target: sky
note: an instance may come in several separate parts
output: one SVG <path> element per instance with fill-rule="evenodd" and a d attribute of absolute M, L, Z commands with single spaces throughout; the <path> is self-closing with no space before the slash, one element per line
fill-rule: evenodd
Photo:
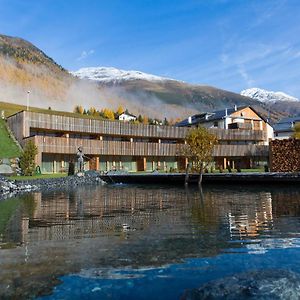
<path fill-rule="evenodd" d="M 135 70 L 185 81 L 190 83 L 209 85 L 236 92 L 253 87 L 257 87 L 275 91 L 282 91 L 300 99 L 300 0 L 140 0 L 21 0 L 0 0 L 0 34 L 21 37 L 33 43 L 66 69 L 74 71 L 82 67 L 107 66 L 130 70 Z"/>

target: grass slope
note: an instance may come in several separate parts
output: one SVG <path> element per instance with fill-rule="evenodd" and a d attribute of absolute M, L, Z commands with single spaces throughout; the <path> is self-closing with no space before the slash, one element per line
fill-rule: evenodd
<path fill-rule="evenodd" d="M 97 116 L 87 115 L 83 115 L 76 113 L 61 111 L 51 110 L 33 107 L 29 107 L 29 111 L 49 114 L 66 116 L 78 118 L 98 119 L 102 119 L 101 117 Z M 6 117 L 8 117 L 16 113 L 27 109 L 25 105 L 13 104 L 5 102 L 0 102 L 0 111 L 4 111 L 5 118 Z"/>
<path fill-rule="evenodd" d="M 8 132 L 6 124 L 4 120 L 0 119 L 0 158 L 7 158 L 18 157 L 21 153 L 20 149 L 19 148 L 11 137 L 9 132 Z"/>

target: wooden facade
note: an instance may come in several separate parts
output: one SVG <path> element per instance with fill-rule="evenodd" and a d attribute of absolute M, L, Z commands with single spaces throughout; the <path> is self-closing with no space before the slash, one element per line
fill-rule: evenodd
<path fill-rule="evenodd" d="M 53 162 L 61 161 L 63 166 L 68 159 L 76 159 L 76 154 L 78 147 L 82 147 L 84 153 L 90 156 L 90 168 L 95 169 L 108 169 L 115 166 L 122 167 L 127 164 L 135 164 L 130 170 L 148 170 L 160 168 L 165 169 L 184 169 L 186 162 L 183 156 L 185 144 L 184 140 L 190 128 L 183 127 L 136 124 L 126 122 L 90 119 L 23 111 L 8 118 L 8 124 L 21 144 L 31 140 L 37 145 L 39 153 L 36 160 L 38 165 L 43 165 L 43 155 L 49 161 L 53 154 Z M 213 155 L 215 160 L 222 159 L 239 159 L 244 157 L 257 158 L 269 156 L 267 146 L 262 146 L 267 137 L 263 130 L 230 129 L 208 128 L 210 132 L 215 134 L 221 143 L 214 148 Z M 54 167 L 52 172 L 65 168 Z"/>

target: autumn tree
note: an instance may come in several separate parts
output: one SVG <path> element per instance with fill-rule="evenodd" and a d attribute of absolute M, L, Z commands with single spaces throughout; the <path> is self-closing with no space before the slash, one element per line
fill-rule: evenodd
<path fill-rule="evenodd" d="M 97 113 L 97 111 L 95 107 L 90 107 L 89 112 L 90 115 L 95 116 Z"/>
<path fill-rule="evenodd" d="M 149 121 L 147 116 L 143 116 L 143 124 L 147 124 L 145 125 L 149 124 Z"/>
<path fill-rule="evenodd" d="M 297 139 L 300 139 L 300 123 L 296 123 L 293 130 L 294 130 L 293 137 Z"/>
<path fill-rule="evenodd" d="M 124 112 L 124 108 L 120 105 L 117 110 L 116 113 L 118 115 L 122 114 Z"/>
<path fill-rule="evenodd" d="M 105 118 L 110 120 L 114 120 L 115 119 L 114 112 L 112 110 L 105 108 L 101 110 L 101 115 Z"/>
<path fill-rule="evenodd" d="M 194 168 L 199 172 L 199 179 L 198 184 L 201 185 L 202 183 L 202 179 L 203 171 L 207 165 L 212 159 L 212 152 L 214 147 L 217 143 L 217 137 L 213 134 L 209 133 L 207 129 L 203 127 L 198 127 L 192 129 L 188 131 L 186 138 L 186 145 L 187 143 L 186 151 L 186 155 L 192 163 Z"/>
<path fill-rule="evenodd" d="M 31 141 L 30 141 L 25 144 L 24 151 L 20 158 L 20 167 L 25 176 L 32 176 L 34 172 L 35 168 L 35 157 L 38 153 L 38 150 L 35 144 Z"/>
<path fill-rule="evenodd" d="M 83 114 L 84 112 L 84 108 L 81 106 L 77 105 L 76 107 L 75 105 L 74 112 L 76 113 Z"/>

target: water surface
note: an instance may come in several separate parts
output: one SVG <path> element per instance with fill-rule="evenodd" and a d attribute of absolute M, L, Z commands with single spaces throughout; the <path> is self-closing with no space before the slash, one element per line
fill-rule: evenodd
<path fill-rule="evenodd" d="M 196 188 L 187 189 L 176 187 L 114 185 L 110 186 L 80 187 L 76 189 L 47 192 L 38 192 L 0 201 L 0 296 L 4 297 L 62 299 L 177 299 L 206 284 L 218 284 L 218 280 L 224 280 L 223 284 L 233 285 L 228 278 L 249 272 L 256 282 L 273 274 L 282 274 L 281 281 L 288 278 L 290 271 L 293 277 L 300 273 L 300 188 L 290 187 L 209 186 L 200 191 Z M 262 278 L 254 277 L 258 271 Z M 285 289 L 285 295 L 289 295 Z"/>

